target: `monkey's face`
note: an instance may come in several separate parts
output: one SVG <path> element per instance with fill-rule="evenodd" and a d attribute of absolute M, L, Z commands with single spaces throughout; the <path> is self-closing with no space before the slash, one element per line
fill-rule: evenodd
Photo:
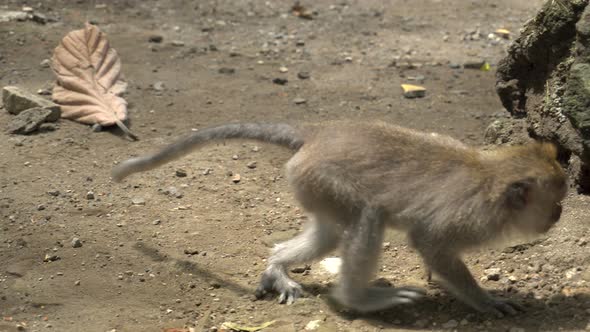
<path fill-rule="evenodd" d="M 560 219 L 562 211 L 561 201 L 564 199 L 567 189 L 565 177 L 559 174 L 550 177 L 533 179 L 528 179 L 511 184 L 507 193 L 510 198 L 508 202 L 509 207 L 514 213 L 514 225 L 518 230 L 520 234 L 531 235 L 547 232 Z"/>

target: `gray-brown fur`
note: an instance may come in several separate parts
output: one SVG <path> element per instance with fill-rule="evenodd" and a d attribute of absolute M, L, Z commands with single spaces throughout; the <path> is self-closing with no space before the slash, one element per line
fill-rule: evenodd
<path fill-rule="evenodd" d="M 500 314 L 514 314 L 520 307 L 509 302 L 492 298 L 478 285 L 460 258 L 461 252 L 488 242 L 518 235 L 533 235 L 547 231 L 559 218 L 566 186 L 564 173 L 556 160 L 555 148 L 549 144 L 536 143 L 525 146 L 500 148 L 490 151 L 475 149 L 447 136 L 419 132 L 384 123 L 351 123 L 339 122 L 322 125 L 304 126 L 296 129 L 286 125 L 232 125 L 232 130 L 213 128 L 197 132 L 193 137 L 173 144 L 154 155 L 125 162 L 114 169 L 114 178 L 119 179 L 133 172 L 151 168 L 187 153 L 207 140 L 221 138 L 250 138 L 287 146 L 297 151 L 286 166 L 287 176 L 297 198 L 310 217 L 309 224 L 303 232 L 292 240 L 276 245 L 257 292 L 259 297 L 268 292 L 278 292 L 280 302 L 292 303 L 301 293 L 301 287 L 287 275 L 288 266 L 318 259 L 338 247 L 342 250 L 343 265 L 338 286 L 333 296 L 346 307 L 363 312 L 380 310 L 396 304 L 415 302 L 423 292 L 414 288 L 370 288 L 368 284 L 376 269 L 385 227 L 392 227 L 407 233 L 410 243 L 422 256 L 428 268 L 442 279 L 447 288 L 465 303 L 480 311 Z"/>

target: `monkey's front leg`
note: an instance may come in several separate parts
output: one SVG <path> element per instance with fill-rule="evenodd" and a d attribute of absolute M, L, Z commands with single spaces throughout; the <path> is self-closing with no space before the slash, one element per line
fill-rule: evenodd
<path fill-rule="evenodd" d="M 521 306 L 508 300 L 494 298 L 478 285 L 466 266 L 456 253 L 448 253 L 430 248 L 428 251 L 422 249 L 421 251 L 430 269 L 442 278 L 446 287 L 461 300 L 472 307 L 481 312 L 491 312 L 502 318 L 505 314 L 514 315 L 519 311 L 524 311 Z"/>
<path fill-rule="evenodd" d="M 423 290 L 411 287 L 391 288 L 369 287 L 369 281 L 374 275 L 381 250 L 384 225 L 377 209 L 365 208 L 361 214 L 360 219 L 352 222 L 346 231 L 343 241 L 342 265 L 339 283 L 334 293 L 335 299 L 348 308 L 361 312 L 370 312 L 385 309 L 397 304 L 410 303 L 423 296 Z"/>

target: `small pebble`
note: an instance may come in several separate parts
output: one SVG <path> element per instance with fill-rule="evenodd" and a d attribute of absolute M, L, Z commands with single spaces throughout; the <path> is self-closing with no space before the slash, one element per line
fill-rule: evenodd
<path fill-rule="evenodd" d="M 91 200 L 95 199 L 95 195 L 94 192 L 90 191 L 88 193 L 87 191 L 86 198 L 86 199 Z"/>
<path fill-rule="evenodd" d="M 297 75 L 298 78 L 303 80 L 305 79 L 309 79 L 310 77 L 310 73 L 305 71 L 301 71 L 303 72 L 299 72 Z"/>
<path fill-rule="evenodd" d="M 491 268 L 484 270 L 487 280 L 496 281 L 498 281 L 500 278 L 500 269 L 498 268 Z"/>
<path fill-rule="evenodd" d="M 82 247 L 82 243 L 80 239 L 78 238 L 73 238 L 71 242 L 71 244 L 73 248 L 77 248 Z"/>
<path fill-rule="evenodd" d="M 133 205 L 145 205 L 146 203 L 145 199 L 140 197 L 134 197 L 136 198 L 132 198 L 131 201 Z"/>
<path fill-rule="evenodd" d="M 155 43 L 161 43 L 163 40 L 163 36 L 159 35 L 150 35 L 148 38 L 148 42 Z"/>
<path fill-rule="evenodd" d="M 284 78 L 275 78 L 271 81 L 274 83 L 278 85 L 286 85 L 288 83 L 288 79 Z"/>
<path fill-rule="evenodd" d="M 308 101 L 306 99 L 298 97 L 298 98 L 293 99 L 293 102 L 298 105 L 303 104 L 304 104 Z"/>
<path fill-rule="evenodd" d="M 221 68 L 219 68 L 218 71 L 221 74 L 233 74 L 237 71 L 233 68 L 223 67 Z"/>
<path fill-rule="evenodd" d="M 447 322 L 442 324 L 441 327 L 447 329 L 449 329 L 457 327 L 459 324 L 456 320 L 452 319 L 448 321 Z"/>
<path fill-rule="evenodd" d="M 187 176 L 187 172 L 185 170 L 181 169 L 177 169 L 175 172 L 175 175 L 178 177 L 185 177 Z"/>
<path fill-rule="evenodd" d="M 92 124 L 91 130 L 94 132 L 101 132 L 102 130 L 102 126 L 99 124 L 94 124 L 93 126 Z"/>
<path fill-rule="evenodd" d="M 178 40 L 175 40 L 171 42 L 172 45 L 177 47 L 181 47 L 185 45 L 186 44 L 182 41 Z"/>
<path fill-rule="evenodd" d="M 232 178 L 232 182 L 237 183 L 239 183 L 241 180 L 241 178 L 240 174 L 236 174 L 238 173 L 234 174 Z"/>
<path fill-rule="evenodd" d="M 51 60 L 49 59 L 43 59 L 45 60 L 41 61 L 40 66 L 43 68 L 49 68 L 51 63 Z"/>
<path fill-rule="evenodd" d="M 255 161 L 251 161 L 253 162 L 249 162 L 247 165 L 247 167 L 251 169 L 255 169 L 257 166 L 257 162 Z"/>
<path fill-rule="evenodd" d="M 283 66 L 279 68 L 279 72 L 283 73 L 287 73 L 288 72 L 288 68 Z"/>

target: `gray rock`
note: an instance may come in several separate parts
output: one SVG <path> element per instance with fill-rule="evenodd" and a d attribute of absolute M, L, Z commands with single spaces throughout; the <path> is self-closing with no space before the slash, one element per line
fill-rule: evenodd
<path fill-rule="evenodd" d="M 28 19 L 29 18 L 29 14 L 23 11 L 7 11 L 1 10 L 0 13 L 0 22 L 20 21 L 24 21 Z"/>
<path fill-rule="evenodd" d="M 103 128 L 102 127 L 100 124 L 94 124 L 93 126 L 92 124 L 91 130 L 94 132 L 101 132 Z"/>
<path fill-rule="evenodd" d="M 500 268 L 490 268 L 485 270 L 484 270 L 487 280 L 496 281 L 498 281 L 500 278 Z"/>
<path fill-rule="evenodd" d="M 459 324 L 456 320 L 452 319 L 448 321 L 447 322 L 442 324 L 441 327 L 446 328 L 444 329 L 449 329 L 457 327 Z"/>
<path fill-rule="evenodd" d="M 78 248 L 82 247 L 82 243 L 80 239 L 78 238 L 73 238 L 71 242 L 72 247 L 74 248 Z"/>
<path fill-rule="evenodd" d="M 298 98 L 300 97 L 293 99 L 293 102 L 298 105 L 300 104 L 304 104 L 308 101 L 306 99 L 302 98 Z"/>
<path fill-rule="evenodd" d="M 16 115 L 25 110 L 32 108 L 43 108 L 51 110 L 51 116 L 46 120 L 51 122 L 56 121 L 60 118 L 61 114 L 59 106 L 53 102 L 15 86 L 4 86 L 2 93 L 2 99 L 5 109 L 10 113 Z"/>
<path fill-rule="evenodd" d="M 57 126 L 55 123 L 43 123 L 39 126 L 38 130 L 42 132 L 46 132 L 53 131 L 57 130 L 58 127 Z"/>
<path fill-rule="evenodd" d="M 297 74 L 297 76 L 298 78 L 303 80 L 305 79 L 309 79 L 310 77 L 310 73 L 305 71 L 302 71 Z"/>
<path fill-rule="evenodd" d="M 36 107 L 35 108 L 31 108 L 21 112 L 9 122 L 8 126 L 7 131 L 12 134 L 28 134 L 38 130 L 43 123 L 49 121 L 54 121 L 55 116 L 55 112 L 49 109 Z"/>
<path fill-rule="evenodd" d="M 148 37 L 148 41 L 152 43 L 161 43 L 163 40 L 163 36 L 161 35 L 151 35 Z"/>
<path fill-rule="evenodd" d="M 146 202 L 144 198 L 139 197 L 135 197 L 131 199 L 132 204 L 135 205 L 146 205 Z"/>

